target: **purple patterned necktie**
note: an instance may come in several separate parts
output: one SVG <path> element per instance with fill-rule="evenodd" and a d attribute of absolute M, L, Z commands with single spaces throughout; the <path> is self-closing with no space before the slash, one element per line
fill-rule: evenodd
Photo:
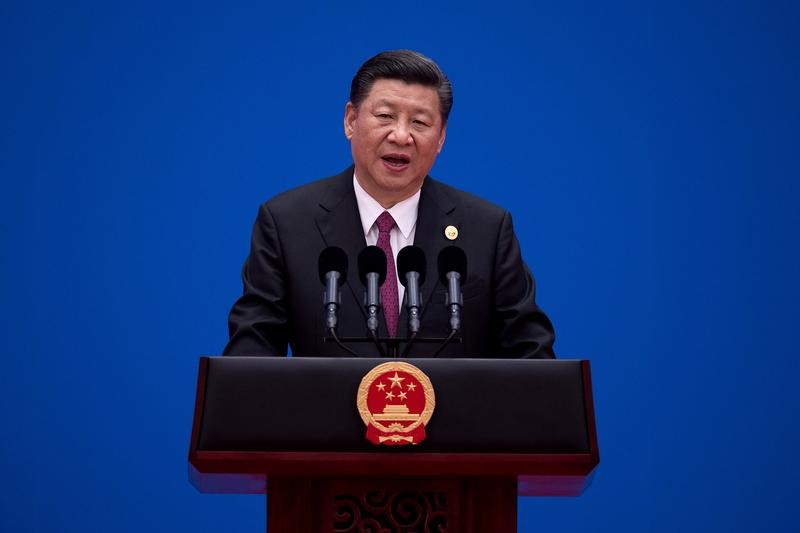
<path fill-rule="evenodd" d="M 390 240 L 390 233 L 396 224 L 394 219 L 388 211 L 384 211 L 376 220 L 379 232 L 377 246 L 383 250 L 386 256 L 387 262 L 387 272 L 386 279 L 381 288 L 381 297 L 384 314 L 388 331 L 390 337 L 395 337 L 399 320 L 399 302 L 396 271 L 394 257 Z"/>

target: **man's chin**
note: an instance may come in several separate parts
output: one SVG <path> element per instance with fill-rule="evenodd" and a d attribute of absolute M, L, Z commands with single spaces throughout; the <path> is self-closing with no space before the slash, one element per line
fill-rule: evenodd
<path fill-rule="evenodd" d="M 416 193 L 422 185 L 422 181 L 404 179 L 399 181 L 396 176 L 391 179 L 384 179 L 376 180 L 375 185 L 376 189 L 371 196 L 380 202 L 385 207 L 393 205 L 408 198 Z"/>
<path fill-rule="evenodd" d="M 422 179 L 410 179 L 406 177 L 394 176 L 387 176 L 378 183 L 381 188 L 382 189 L 388 192 L 400 193 L 410 191 L 410 194 L 412 194 L 421 187 Z"/>

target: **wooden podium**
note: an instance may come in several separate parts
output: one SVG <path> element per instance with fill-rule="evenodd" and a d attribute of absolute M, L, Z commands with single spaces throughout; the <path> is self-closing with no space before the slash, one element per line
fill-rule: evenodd
<path fill-rule="evenodd" d="M 503 533 L 516 531 L 517 495 L 578 496 L 589 484 L 593 470 L 599 462 L 588 361 L 566 360 L 457 359 L 404 359 L 428 375 L 436 393 L 436 408 L 426 430 L 427 438 L 417 446 L 373 446 L 365 438 L 366 429 L 356 408 L 356 395 L 362 377 L 388 359 L 338 358 L 203 357 L 200 361 L 196 401 L 189 456 L 191 483 L 203 493 L 267 493 L 267 532 L 434 532 Z"/>

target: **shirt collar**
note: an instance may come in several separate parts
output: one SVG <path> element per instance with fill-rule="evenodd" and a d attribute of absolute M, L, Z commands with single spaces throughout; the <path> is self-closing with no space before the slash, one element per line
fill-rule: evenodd
<path fill-rule="evenodd" d="M 420 190 L 410 197 L 396 204 L 387 210 L 376 200 L 369 195 L 361 186 L 354 174 L 353 179 L 353 184 L 364 234 L 367 235 L 378 217 L 385 211 L 389 211 L 396 223 L 397 227 L 405 239 L 408 239 L 415 226 L 417 219 L 420 194 Z"/>

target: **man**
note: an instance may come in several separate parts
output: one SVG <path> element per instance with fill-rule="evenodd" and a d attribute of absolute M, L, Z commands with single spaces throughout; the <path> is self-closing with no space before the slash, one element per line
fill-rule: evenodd
<path fill-rule="evenodd" d="M 554 333 L 550 322 L 535 303 L 535 283 L 522 258 L 509 215 L 506 211 L 483 200 L 433 180 L 428 174 L 443 146 L 452 99 L 451 83 L 432 60 L 410 50 L 383 52 L 368 60 L 354 76 L 344 118 L 344 134 L 350 140 L 354 165 L 336 176 L 283 193 L 262 205 L 252 235 L 251 250 L 243 269 L 244 295 L 234 304 L 229 317 L 230 340 L 224 355 L 286 355 L 288 345 L 296 356 L 347 356 L 346 352 L 332 342 L 325 342 L 322 290 L 317 273 L 317 256 L 327 246 L 341 247 L 350 259 L 350 273 L 343 287 L 338 329 L 339 337 L 365 337 L 367 317 L 363 307 L 364 289 L 354 272 L 357 255 L 367 244 L 381 246 L 387 253 L 389 275 L 381 290 L 386 319 L 380 320 L 379 337 L 407 337 L 407 312 L 400 309 L 403 291 L 395 273 L 396 256 L 401 248 L 412 243 L 423 250 L 428 263 L 422 292 L 420 337 L 444 337 L 449 331 L 445 301 L 447 290 L 438 280 L 436 261 L 440 251 L 451 244 L 463 249 L 468 260 L 467 277 L 462 283 L 463 298 L 461 343 L 451 343 L 442 355 L 452 357 L 553 357 Z M 410 355 L 418 357 L 434 354 L 436 344 L 416 344 Z M 358 354 L 378 356 L 376 346 L 367 343 L 351 345 Z"/>

